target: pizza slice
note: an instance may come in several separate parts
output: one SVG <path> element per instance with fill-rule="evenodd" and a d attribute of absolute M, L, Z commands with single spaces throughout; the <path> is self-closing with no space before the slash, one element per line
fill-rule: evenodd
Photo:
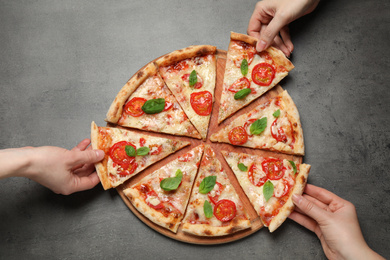
<path fill-rule="evenodd" d="M 206 139 L 212 107 L 214 100 L 214 92 L 216 81 L 216 46 L 200 45 L 198 46 L 191 46 L 187 48 L 175 51 L 164 56 L 158 59 L 156 63 L 159 67 L 159 71 L 163 79 L 178 101 L 192 123 L 201 135 L 202 139 Z"/>
<path fill-rule="evenodd" d="M 221 236 L 231 234 L 240 230 L 250 228 L 251 224 L 242 202 L 231 183 L 226 173 L 223 169 L 220 162 L 216 157 L 214 152 L 209 145 L 206 145 L 204 154 L 201 163 L 198 175 L 192 192 L 191 197 L 183 223 L 182 231 L 200 236 Z"/>
<path fill-rule="evenodd" d="M 151 131 L 191 137 L 201 139 L 201 136 L 191 123 L 186 115 L 168 88 L 167 88 L 158 72 L 157 66 L 153 63 L 149 63 L 130 79 L 117 95 L 110 107 L 106 117 L 106 121 L 122 126 Z"/>
<path fill-rule="evenodd" d="M 260 217 L 264 225 L 268 227 L 270 232 L 275 231 L 286 219 L 294 209 L 294 205 L 292 201 L 292 194 L 303 194 L 311 166 L 306 164 L 300 164 L 296 162 L 284 159 L 269 157 L 263 157 L 241 153 L 222 151 L 224 157 L 236 176 L 240 184 L 255 210 Z"/>
<path fill-rule="evenodd" d="M 147 176 L 131 187 L 124 190 L 124 194 L 128 197 L 133 206 L 146 217 L 156 224 L 176 233 L 179 226 L 184 215 L 191 191 L 192 186 L 199 166 L 203 151 L 203 145 L 200 145 L 169 163 Z"/>
<path fill-rule="evenodd" d="M 246 106 L 269 90 L 275 86 L 294 68 L 293 64 L 289 61 L 281 51 L 273 47 L 271 47 L 260 53 L 257 52 L 255 47 L 257 42 L 256 38 L 242 34 L 231 32 L 230 43 L 228 48 L 226 64 L 219 110 L 218 123 L 220 123 L 228 117 L 240 109 Z"/>
<path fill-rule="evenodd" d="M 236 118 L 225 127 L 210 136 L 210 140 L 214 142 L 223 142 L 246 147 L 263 149 L 268 150 L 297 155 L 304 155 L 304 144 L 302 128 L 298 111 L 293 101 L 286 90 L 262 104 L 261 104 L 249 112 Z"/>
<path fill-rule="evenodd" d="M 103 160 L 95 164 L 96 171 L 105 190 L 118 186 L 147 167 L 153 164 L 171 154 L 190 144 L 190 142 L 157 137 L 117 128 L 105 127 L 99 127 L 92 121 L 91 128 L 91 141 L 93 149 L 100 149 L 106 152 Z"/>

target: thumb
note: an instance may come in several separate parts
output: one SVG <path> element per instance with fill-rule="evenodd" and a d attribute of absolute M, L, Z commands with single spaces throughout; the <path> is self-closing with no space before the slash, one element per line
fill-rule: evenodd
<path fill-rule="evenodd" d="M 305 214 L 313 219 L 318 222 L 325 220 L 328 213 L 327 211 L 319 207 L 301 195 L 295 194 L 292 197 L 292 199 L 297 208 L 303 212 Z"/>
<path fill-rule="evenodd" d="M 100 150 L 87 150 L 83 151 L 72 151 L 72 155 L 70 158 L 70 163 L 72 166 L 77 165 L 89 164 L 98 162 L 102 160 L 103 160 L 105 154 L 104 151 Z"/>

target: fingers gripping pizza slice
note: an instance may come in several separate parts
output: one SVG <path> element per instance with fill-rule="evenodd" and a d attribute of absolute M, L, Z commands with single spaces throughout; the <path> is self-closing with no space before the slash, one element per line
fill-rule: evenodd
<path fill-rule="evenodd" d="M 185 217 L 183 221 L 183 231 L 200 236 L 221 236 L 231 234 L 240 230 L 248 228 L 252 225 L 240 199 L 222 167 L 220 162 L 216 157 L 214 152 L 210 146 L 206 145 L 205 150 L 197 178 L 195 182 L 191 197 Z"/>
<path fill-rule="evenodd" d="M 294 209 L 294 205 L 292 201 L 292 194 L 303 194 L 311 166 L 306 164 L 299 164 L 295 162 L 284 159 L 280 159 L 271 157 L 263 157 L 247 154 L 222 151 L 224 157 L 236 176 L 240 184 L 253 206 L 255 210 L 260 217 L 264 225 L 268 227 L 270 232 L 276 230 L 286 219 Z"/>
<path fill-rule="evenodd" d="M 195 177 L 197 173 L 203 151 L 203 145 L 200 145 L 189 152 L 179 157 L 156 171 L 145 177 L 139 182 L 135 184 L 131 187 L 124 190 L 124 194 L 126 195 L 137 210 L 153 222 L 175 233 L 176 233 L 179 226 L 184 215 Z"/>
<path fill-rule="evenodd" d="M 258 106 L 248 113 L 238 117 L 225 127 L 216 133 L 210 136 L 210 140 L 214 142 L 224 142 L 236 145 L 262 149 L 297 155 L 304 155 L 304 145 L 303 134 L 298 111 L 287 91 L 283 91 L 281 94 L 268 100 L 268 101 Z"/>
<path fill-rule="evenodd" d="M 246 106 L 269 90 L 275 86 L 294 68 L 293 64 L 289 61 L 281 51 L 273 47 L 271 47 L 260 53 L 257 52 L 255 47 L 258 39 L 249 36 L 232 32 L 227 54 L 227 58 L 224 77 L 223 86 L 220 102 L 218 121 L 219 124 L 225 119 L 243 107 Z"/>
<path fill-rule="evenodd" d="M 111 105 L 106 117 L 106 121 L 123 126 L 150 131 L 166 133 L 176 135 L 186 136 L 201 139 L 200 135 L 194 127 L 170 91 L 166 86 L 158 72 L 158 70 L 154 63 L 150 63 L 132 77 L 120 91 Z"/>
<path fill-rule="evenodd" d="M 147 167 L 173 153 L 190 144 L 190 142 L 157 137 L 117 128 L 103 127 L 99 127 L 92 121 L 91 128 L 91 141 L 93 149 L 100 149 L 105 151 L 105 158 L 100 162 L 95 164 L 96 170 L 104 189 L 107 189 L 118 186 Z"/>
<path fill-rule="evenodd" d="M 216 47 L 207 45 L 202 45 L 198 46 L 191 46 L 187 48 L 175 51 L 160 58 L 155 62 L 159 67 L 159 72 L 169 88 L 172 92 L 192 123 L 201 135 L 202 139 L 206 139 L 212 107 L 214 100 L 214 92 L 216 81 Z"/>

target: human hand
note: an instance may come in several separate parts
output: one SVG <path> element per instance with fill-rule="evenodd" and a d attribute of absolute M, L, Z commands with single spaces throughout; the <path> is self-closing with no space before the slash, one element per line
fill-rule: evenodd
<path fill-rule="evenodd" d="M 259 39 L 256 48 L 260 52 L 273 45 L 281 50 L 288 57 L 289 57 L 294 48 L 292 44 L 288 27 L 288 24 L 304 15 L 308 14 L 314 10 L 318 4 L 320 0 L 264 0 L 257 3 L 249 22 L 247 31 L 248 35 L 252 36 Z"/>
<path fill-rule="evenodd" d="M 29 169 L 26 172 L 25 176 L 45 186 L 54 192 L 59 194 L 68 195 L 75 192 L 90 189 L 97 185 L 99 183 L 99 179 L 95 171 L 94 163 L 101 161 L 104 157 L 104 152 L 100 150 L 92 150 L 89 139 L 85 139 L 76 146 L 71 151 L 63 148 L 47 146 L 34 148 L 25 148 L 24 152 L 32 158 Z"/>
<path fill-rule="evenodd" d="M 295 211 L 288 217 L 291 219 L 315 233 L 320 240 L 325 254 L 328 259 L 383 259 L 382 257 L 370 249 L 366 243 L 361 232 L 355 208 L 353 204 L 324 189 L 308 184 L 305 189 L 304 195 L 293 195 L 293 201 L 296 206 Z"/>

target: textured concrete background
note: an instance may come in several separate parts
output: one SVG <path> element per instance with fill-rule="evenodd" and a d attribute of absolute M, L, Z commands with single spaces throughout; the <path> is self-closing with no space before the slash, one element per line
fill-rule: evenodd
<path fill-rule="evenodd" d="M 210 44 L 227 50 L 230 31 L 244 33 L 256 2 L 247 0 L 211 1 L 53 1 L 37 0 L 33 1 L 0 1 L 0 148 L 49 145 L 71 148 L 84 138 L 89 136 L 90 122 L 94 120 L 101 125 L 111 102 L 125 82 L 141 67 L 153 59 L 171 51 L 196 44 Z M 295 48 L 292 58 L 295 68 L 281 84 L 290 94 L 298 107 L 303 125 L 307 154 L 303 161 L 312 165 L 309 183 L 324 187 L 355 204 L 365 238 L 370 246 L 385 257 L 390 258 L 390 177 L 389 173 L 390 131 L 389 51 L 390 41 L 390 6 L 388 0 L 329 0 L 321 2 L 315 12 L 293 23 L 290 28 Z M 265 228 L 240 241 L 218 246 L 198 246 L 179 242 L 163 236 L 146 226 L 130 212 L 115 190 L 105 191 L 99 185 L 92 190 L 68 196 L 57 195 L 24 177 L 0 180 L 0 259 L 80 258 L 187 259 L 325 259 L 321 246 L 314 234 L 289 220 L 275 233 L 269 234 Z"/>

